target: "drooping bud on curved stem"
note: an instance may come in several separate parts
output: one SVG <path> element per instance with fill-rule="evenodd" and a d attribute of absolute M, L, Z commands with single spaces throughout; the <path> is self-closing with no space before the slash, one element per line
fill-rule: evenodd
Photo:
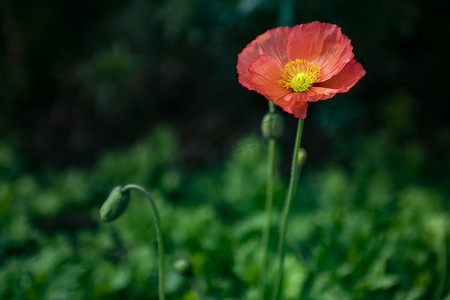
<path fill-rule="evenodd" d="M 158 246 L 159 268 L 159 300 L 165 300 L 164 284 L 165 278 L 164 253 L 161 228 L 159 215 L 152 197 L 151 197 L 150 193 L 140 186 L 133 184 L 129 184 L 122 187 L 119 186 L 114 188 L 107 199 L 102 206 L 100 210 L 100 217 L 102 221 L 109 222 L 118 218 L 125 210 L 128 204 L 130 196 L 129 190 L 134 190 L 138 191 L 146 197 L 149 202 L 154 222 Z"/>
<path fill-rule="evenodd" d="M 105 222 L 109 222 L 113 221 L 119 217 L 126 209 L 128 205 L 130 197 L 129 191 L 123 191 L 121 186 L 117 186 L 112 190 L 107 199 L 103 204 L 99 211 L 100 219 Z"/>
<path fill-rule="evenodd" d="M 281 115 L 275 112 L 268 112 L 264 117 L 262 121 L 261 126 L 262 133 L 264 138 L 269 139 L 277 139 L 281 137 L 284 129 L 284 123 L 283 119 Z"/>

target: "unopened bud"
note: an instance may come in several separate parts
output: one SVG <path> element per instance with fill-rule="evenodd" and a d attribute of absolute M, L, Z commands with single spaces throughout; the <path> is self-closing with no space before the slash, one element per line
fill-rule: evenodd
<path fill-rule="evenodd" d="M 262 121 L 261 127 L 264 138 L 269 139 L 275 139 L 280 138 L 283 132 L 284 128 L 284 122 L 282 116 L 275 112 L 270 112 L 265 115 Z"/>
<path fill-rule="evenodd" d="M 174 269 L 179 275 L 183 276 L 188 277 L 192 276 L 193 273 L 192 266 L 191 262 L 188 259 L 184 258 L 178 258 L 173 264 Z"/>
<path fill-rule="evenodd" d="M 298 149 L 298 153 L 297 162 L 298 166 L 302 166 L 305 162 L 307 157 L 307 153 L 305 149 L 304 148 L 300 148 Z"/>
<path fill-rule="evenodd" d="M 129 202 L 130 196 L 128 190 L 122 192 L 122 187 L 118 186 L 112 190 L 107 199 L 103 204 L 99 211 L 100 219 L 105 222 L 109 222 L 113 221 L 119 217 L 126 209 Z"/>

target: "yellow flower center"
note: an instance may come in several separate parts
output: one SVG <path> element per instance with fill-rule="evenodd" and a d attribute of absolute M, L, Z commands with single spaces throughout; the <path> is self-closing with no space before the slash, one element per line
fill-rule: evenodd
<path fill-rule="evenodd" d="M 308 60 L 304 59 L 295 59 L 284 66 L 281 76 L 283 79 L 278 82 L 281 86 L 286 88 L 290 88 L 296 92 L 302 92 L 307 90 L 319 79 L 320 75 L 320 67 L 316 64 Z"/>

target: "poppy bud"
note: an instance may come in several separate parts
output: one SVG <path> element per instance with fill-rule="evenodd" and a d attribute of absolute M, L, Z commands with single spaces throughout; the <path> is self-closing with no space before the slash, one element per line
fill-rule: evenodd
<path fill-rule="evenodd" d="M 284 129 L 284 125 L 283 118 L 278 113 L 274 112 L 270 112 L 265 115 L 262 121 L 261 127 L 264 138 L 269 139 L 275 139 L 280 138 L 282 134 Z"/>
<path fill-rule="evenodd" d="M 123 191 L 121 186 L 117 186 L 112 190 L 107 199 L 103 204 L 99 211 L 100 219 L 105 222 L 109 222 L 113 221 L 119 217 L 126 209 L 129 202 L 130 197 L 129 190 Z"/>
<path fill-rule="evenodd" d="M 193 273 L 192 266 L 191 262 L 188 259 L 184 258 L 178 258 L 173 264 L 174 269 L 179 275 L 183 276 L 188 277 L 192 276 Z"/>
<path fill-rule="evenodd" d="M 304 148 L 300 148 L 298 149 L 298 153 L 297 162 L 298 166 L 302 166 L 305 162 L 307 157 L 307 153 L 305 149 Z"/>

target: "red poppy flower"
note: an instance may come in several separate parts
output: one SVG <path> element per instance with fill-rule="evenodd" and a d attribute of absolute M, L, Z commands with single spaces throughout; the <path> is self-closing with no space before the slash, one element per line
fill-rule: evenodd
<path fill-rule="evenodd" d="M 242 85 L 263 95 L 269 100 L 297 118 L 306 118 L 307 103 L 331 98 L 337 93 L 347 92 L 365 73 L 362 65 L 355 60 L 349 38 L 342 33 L 340 27 L 330 24 L 316 21 L 311 23 L 299 25 L 292 27 L 280 27 L 270 30 L 259 36 L 247 46 L 238 56 L 237 70 L 239 74 L 239 81 Z"/>

